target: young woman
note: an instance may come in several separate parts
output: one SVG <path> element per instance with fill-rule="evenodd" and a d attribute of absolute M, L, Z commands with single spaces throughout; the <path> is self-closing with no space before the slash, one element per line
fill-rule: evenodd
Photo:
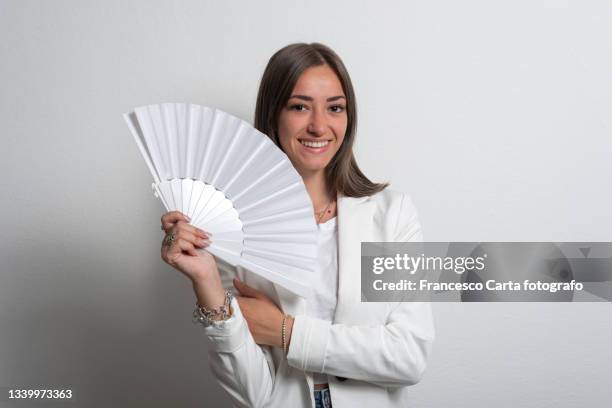
<path fill-rule="evenodd" d="M 167 234 L 162 244 L 162 259 L 192 279 L 198 305 L 206 316 L 204 329 L 209 345 L 211 370 L 236 406 L 248 407 L 404 407 L 410 404 L 407 386 L 417 383 L 423 374 L 434 334 L 430 305 L 426 303 L 360 303 L 360 245 L 362 241 L 421 241 L 422 235 L 415 208 L 407 195 L 389 190 L 386 184 L 374 184 L 358 168 L 352 150 L 357 122 L 355 96 L 349 76 L 340 58 L 327 46 L 316 44 L 290 44 L 271 57 L 262 79 L 257 100 L 255 127 L 270 137 L 287 155 L 301 176 L 312 201 L 314 214 L 319 227 L 317 275 L 313 282 L 315 296 L 307 301 L 293 295 L 282 288 L 242 269 L 232 267 L 199 248 L 206 248 L 215 237 L 190 225 L 183 213 L 171 212 L 162 216 L 162 227 Z M 227 290 L 233 286 L 236 295 L 233 299 Z"/>

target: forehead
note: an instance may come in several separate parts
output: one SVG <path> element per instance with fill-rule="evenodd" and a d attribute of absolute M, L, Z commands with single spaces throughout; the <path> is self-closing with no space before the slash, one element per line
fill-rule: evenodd
<path fill-rule="evenodd" d="M 327 97 L 340 95 L 344 95 L 341 82 L 333 70 L 327 65 L 323 65 L 319 66 L 311 67 L 304 71 L 297 81 L 292 94 L 306 95 L 314 97 L 319 95 Z"/>

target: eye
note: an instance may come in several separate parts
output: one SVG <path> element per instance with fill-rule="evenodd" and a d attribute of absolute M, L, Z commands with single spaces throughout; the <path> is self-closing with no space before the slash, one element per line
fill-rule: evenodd
<path fill-rule="evenodd" d="M 334 105 L 330 107 L 330 110 L 335 113 L 340 113 L 344 111 L 345 109 L 346 108 L 342 105 Z"/>
<path fill-rule="evenodd" d="M 303 104 L 294 104 L 290 106 L 290 109 L 293 110 L 298 111 L 302 111 L 306 109 L 305 105 Z"/>

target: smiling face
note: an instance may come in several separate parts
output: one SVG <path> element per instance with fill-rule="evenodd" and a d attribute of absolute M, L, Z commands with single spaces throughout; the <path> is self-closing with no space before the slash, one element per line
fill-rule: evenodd
<path fill-rule="evenodd" d="M 321 65 L 306 69 L 299 78 L 287 103 L 281 110 L 278 120 L 278 136 L 280 145 L 302 177 L 323 171 L 330 162 L 342 144 L 347 127 L 346 98 L 340 81 L 334 71 L 327 65 Z"/>

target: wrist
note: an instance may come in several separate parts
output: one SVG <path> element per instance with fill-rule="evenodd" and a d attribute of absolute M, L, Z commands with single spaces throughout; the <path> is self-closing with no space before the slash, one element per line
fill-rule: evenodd
<path fill-rule="evenodd" d="M 223 305 L 225 301 L 225 290 L 221 282 L 220 278 L 217 278 L 194 280 L 192 284 L 197 300 L 198 305 L 208 308 L 217 308 Z"/>
<path fill-rule="evenodd" d="M 218 270 L 216 266 L 210 270 L 204 270 L 199 273 L 193 274 L 191 277 L 191 281 L 194 286 L 201 286 L 214 284 L 218 282 L 220 285 L 221 279 Z"/>
<path fill-rule="evenodd" d="M 224 321 L 229 319 L 233 314 L 233 310 L 231 305 L 233 296 L 231 292 L 228 289 L 225 293 L 225 300 L 223 305 L 217 308 L 210 309 L 200 305 L 201 304 L 196 304 L 196 308 L 193 315 L 194 317 L 193 323 L 199 322 L 208 327 L 216 321 Z"/>

